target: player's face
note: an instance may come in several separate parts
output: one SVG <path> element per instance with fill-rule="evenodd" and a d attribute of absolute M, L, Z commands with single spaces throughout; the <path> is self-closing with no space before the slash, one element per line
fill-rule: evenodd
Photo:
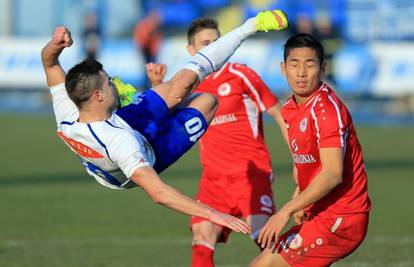
<path fill-rule="evenodd" d="M 106 108 L 107 107 L 111 111 L 115 109 L 118 105 L 118 94 L 116 88 L 111 79 L 105 71 L 101 71 L 100 74 L 102 81 L 102 88 L 103 102 Z"/>
<path fill-rule="evenodd" d="M 298 102 L 304 102 L 311 94 L 317 90 L 323 74 L 325 69 L 325 64 L 321 65 L 317 56 L 315 50 L 307 47 L 297 48 L 291 49 L 285 62 L 281 62 L 281 68 L 282 74 L 287 77 L 287 81 L 293 92 Z"/>
<path fill-rule="evenodd" d="M 204 29 L 197 33 L 192 38 L 193 42 L 187 46 L 187 48 L 190 54 L 193 55 L 206 46 L 207 46 L 215 41 L 220 37 L 220 33 L 217 30 L 213 29 Z"/>

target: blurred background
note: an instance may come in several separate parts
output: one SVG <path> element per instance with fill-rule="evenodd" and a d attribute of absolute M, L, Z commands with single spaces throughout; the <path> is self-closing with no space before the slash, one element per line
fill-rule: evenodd
<path fill-rule="evenodd" d="M 250 65 L 282 101 L 289 96 L 289 89 L 279 70 L 279 64 L 282 60 L 282 45 L 292 33 L 305 32 L 316 35 L 324 43 L 328 64 L 327 80 L 344 100 L 353 115 L 364 151 L 368 171 L 373 210 L 369 235 L 361 248 L 337 266 L 414 266 L 414 214 L 411 206 L 414 168 L 414 0 L 152 0 L 0 0 L 0 148 L 2 153 L 0 163 L 0 266 L 188 266 L 190 257 L 190 234 L 187 227 L 187 218 L 152 204 L 145 194 L 137 190 L 121 191 L 109 190 L 98 185 L 83 170 L 78 161 L 57 137 L 50 99 L 40 60 L 40 50 L 50 38 L 56 26 L 65 24 L 72 32 L 75 44 L 63 52 L 61 62 L 66 70 L 86 57 L 98 58 L 111 76 L 117 75 L 142 90 L 148 88 L 144 66 L 146 62 L 159 62 L 168 65 L 167 80 L 189 59 L 186 49 L 186 30 L 192 20 L 201 16 L 213 17 L 218 21 L 222 35 L 262 10 L 276 8 L 286 10 L 292 27 L 286 32 L 258 34 L 245 42 L 229 61 Z M 289 153 L 274 125 L 266 124 L 266 135 L 275 171 L 279 177 L 275 186 L 275 197 L 279 206 L 288 199 L 293 187 Z M 169 183 L 193 197 L 199 178 L 198 147 L 196 147 L 162 176 Z M 259 252 L 246 236 L 233 235 L 229 245 L 217 252 L 218 266 L 245 266 Z"/>
<path fill-rule="evenodd" d="M 145 62 L 162 62 L 168 65 L 168 78 L 189 59 L 185 49 L 187 28 L 192 20 L 201 16 L 209 16 L 218 20 L 221 31 L 225 33 L 261 10 L 276 8 L 286 10 L 292 26 L 289 31 L 282 33 L 260 34 L 247 41 L 230 60 L 247 64 L 257 71 L 277 95 L 284 96 L 290 92 L 279 70 L 279 64 L 282 59 L 282 45 L 288 36 L 297 32 L 307 32 L 315 35 L 324 43 L 327 53 L 329 83 L 334 85 L 338 92 L 351 99 L 350 108 L 354 110 L 356 119 L 364 122 L 413 123 L 414 101 L 414 2 L 409 0 L 300 0 L 296 1 L 280 0 L 162 0 L 147 1 L 129 0 L 118 1 L 113 0 L 0 0 L 0 91 L 2 95 L 0 109 L 45 108 L 49 107 L 48 99 L 32 92 L 46 92 L 39 51 L 58 25 L 66 25 L 73 33 L 76 45 L 63 53 L 62 64 L 66 69 L 86 57 L 95 57 L 103 62 L 110 75 L 117 75 L 140 88 L 148 88 L 143 66 Z M 24 91 L 25 95 L 33 95 L 26 104 L 18 95 L 18 91 Z M 27 94 L 28 89 L 33 93 Z"/>

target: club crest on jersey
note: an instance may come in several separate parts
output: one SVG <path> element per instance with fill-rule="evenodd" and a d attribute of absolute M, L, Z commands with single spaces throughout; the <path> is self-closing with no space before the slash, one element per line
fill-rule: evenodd
<path fill-rule="evenodd" d="M 218 95 L 222 96 L 226 96 L 230 94 L 231 90 L 231 88 L 230 84 L 226 83 L 224 83 L 220 85 L 218 89 Z"/>
<path fill-rule="evenodd" d="M 299 127 L 301 132 L 305 132 L 307 128 L 308 119 L 306 118 L 304 118 L 300 123 Z"/>

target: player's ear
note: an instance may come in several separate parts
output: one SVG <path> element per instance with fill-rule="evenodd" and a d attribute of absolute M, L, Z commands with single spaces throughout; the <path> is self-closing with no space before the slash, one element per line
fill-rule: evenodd
<path fill-rule="evenodd" d="M 100 102 L 104 101 L 103 100 L 103 94 L 102 90 L 96 89 L 94 91 L 93 89 L 92 97 L 93 97 Z"/>
<path fill-rule="evenodd" d="M 281 61 L 280 64 L 280 70 L 282 75 L 285 76 L 286 76 L 286 68 L 285 70 L 286 65 L 284 61 Z"/>
<path fill-rule="evenodd" d="M 186 46 L 188 52 L 192 55 L 192 56 L 196 54 L 196 51 L 193 45 L 191 44 L 187 44 L 187 48 Z"/>

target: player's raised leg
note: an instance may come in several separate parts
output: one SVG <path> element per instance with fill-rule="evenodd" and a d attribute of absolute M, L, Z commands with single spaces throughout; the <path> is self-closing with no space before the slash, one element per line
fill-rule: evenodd
<path fill-rule="evenodd" d="M 158 131 L 154 137 L 148 139 L 152 145 L 157 159 L 156 163 L 154 165 L 154 169 L 159 173 L 166 169 L 176 161 L 194 145 L 205 132 L 215 113 L 218 103 L 214 95 L 207 93 L 200 94 L 194 94 L 189 97 L 170 114 L 168 121 L 164 123 L 162 128 Z"/>
<path fill-rule="evenodd" d="M 169 109 L 182 102 L 185 97 L 189 95 L 198 82 L 211 73 L 217 70 L 222 66 L 241 44 L 244 40 L 258 31 L 282 30 L 288 28 L 288 23 L 286 15 L 279 10 L 261 12 L 254 18 L 248 19 L 245 23 L 223 36 L 213 43 L 204 48 L 194 55 L 184 67 L 174 75 L 172 79 L 153 88 L 154 91 L 163 98 Z"/>
<path fill-rule="evenodd" d="M 194 94 L 193 94 L 184 101 L 181 106 L 184 108 L 192 108 L 198 110 L 204 117 L 208 125 L 214 117 L 218 104 L 217 98 L 212 94 L 208 93 L 196 93 Z"/>
<path fill-rule="evenodd" d="M 267 11 L 258 14 L 255 18 L 249 19 L 242 25 L 196 53 L 191 59 L 172 79 L 153 88 L 143 93 L 136 101 L 132 100 L 137 105 L 129 105 L 118 110 L 117 114 L 135 129 L 145 136 L 152 146 L 158 160 L 153 168 L 159 173 L 172 164 L 194 145 L 203 134 L 214 115 L 217 106 L 217 102 L 214 96 L 207 94 L 201 94 L 193 99 L 187 98 L 196 84 L 206 76 L 220 68 L 241 44 L 244 39 L 258 31 L 277 30 L 285 29 L 287 25 L 286 17 L 282 11 Z M 118 89 L 121 99 L 129 87 L 114 79 L 114 83 Z M 169 110 L 177 108 L 172 114 Z M 159 128 L 154 131 L 154 126 Z M 146 119 L 152 123 L 146 123 Z"/>
<path fill-rule="evenodd" d="M 256 17 L 248 19 L 245 23 L 227 34 L 223 36 L 213 43 L 204 48 L 195 54 L 186 65 L 173 76 L 172 79 L 157 86 L 152 88 L 164 101 L 169 109 L 170 109 L 181 103 L 191 92 L 194 87 L 205 77 L 211 73 L 219 69 L 235 51 L 245 39 L 259 31 L 283 30 L 288 27 L 288 22 L 287 17 L 283 11 L 278 10 L 259 12 Z M 125 106 L 133 102 L 137 94 L 133 93 L 137 90 L 128 84 L 124 84 L 118 79 L 114 79 L 113 81 L 117 88 L 121 101 L 121 106 Z M 200 111 L 208 117 L 208 113 L 215 109 L 215 105 L 211 105 L 213 101 L 208 101 L 208 105 L 211 109 L 201 106 L 200 109 L 207 109 L 207 112 Z M 209 97 L 204 98 L 211 100 Z"/>

